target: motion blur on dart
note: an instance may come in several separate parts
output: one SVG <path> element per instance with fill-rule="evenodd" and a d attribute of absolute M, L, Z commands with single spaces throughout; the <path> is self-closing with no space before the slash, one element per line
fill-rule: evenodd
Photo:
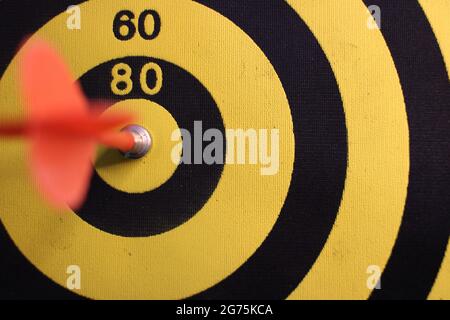
<path fill-rule="evenodd" d="M 246 315 L 277 315 L 289 305 L 271 300 L 315 300 L 450 299 L 450 18 L 450 0 L 259 0 L 88 0 L 0 0 L 0 299 L 115 299 L 180 300 L 161 311 L 181 316 Z M 216 306 L 212 300 L 232 300 Z"/>
<path fill-rule="evenodd" d="M 142 148 L 145 143 L 135 130 L 117 131 L 118 128 L 129 128 L 134 116 L 130 114 L 121 113 L 102 115 L 103 108 L 102 104 L 88 101 L 62 58 L 50 44 L 42 40 L 34 40 L 26 44 L 20 63 L 20 84 L 26 109 L 26 118 L 19 122 L 13 123 L 0 121 L 0 136 L 26 139 L 29 146 L 29 167 L 39 189 L 51 205 L 58 207 L 70 206 L 73 210 L 82 205 L 87 192 L 92 171 L 92 164 L 97 144 L 102 144 L 119 150 L 125 154 L 133 154 Z"/>

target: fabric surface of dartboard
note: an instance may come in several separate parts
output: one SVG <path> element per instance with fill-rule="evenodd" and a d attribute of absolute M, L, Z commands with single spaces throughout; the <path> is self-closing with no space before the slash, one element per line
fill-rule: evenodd
<path fill-rule="evenodd" d="M 135 161 L 123 161 L 118 151 L 99 149 L 87 198 L 80 210 L 53 210 L 39 197 L 27 173 L 24 142 L 0 139 L 0 298 L 137 299 L 450 299 L 450 255 L 449 251 L 450 211 L 450 0 L 341 0 L 260 0 L 220 0 L 33 1 L 32 8 L 20 0 L 4 0 L 0 2 L 0 38 L 0 119 L 18 119 L 24 114 L 17 84 L 18 47 L 30 36 L 50 41 L 62 55 L 89 99 L 109 102 L 109 110 L 135 112 L 155 142 L 147 156 Z M 267 164 L 236 164 L 229 158 L 211 164 L 193 156 L 209 142 L 193 134 L 190 150 L 183 140 L 183 156 L 192 155 L 190 163 L 171 161 L 172 133 L 181 128 L 191 132 L 213 132 L 226 136 L 228 130 L 279 130 L 279 158 L 275 172 L 264 174 Z"/>

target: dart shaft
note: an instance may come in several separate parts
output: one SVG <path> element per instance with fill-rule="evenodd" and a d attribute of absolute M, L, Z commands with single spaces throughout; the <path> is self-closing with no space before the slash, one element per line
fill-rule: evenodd
<path fill-rule="evenodd" d="M 125 153 L 133 149 L 135 145 L 135 139 L 132 133 L 125 131 L 119 132 L 111 132 L 104 134 L 100 135 L 98 139 L 100 143 L 106 146 L 117 149 Z"/>
<path fill-rule="evenodd" d="M 101 135 L 99 138 L 99 142 L 107 146 L 118 149 L 123 153 L 125 157 L 130 158 L 136 159 L 145 156 L 150 149 L 152 145 L 152 139 L 148 131 L 144 128 L 138 125 L 129 125 L 124 128 L 119 132 L 113 132 L 106 134 Z"/>
<path fill-rule="evenodd" d="M 25 135 L 27 132 L 27 128 L 25 125 L 21 124 L 7 124 L 5 125 L 0 125 L 0 136 L 12 137 Z"/>
<path fill-rule="evenodd" d="M 109 132 L 100 134 L 97 138 L 98 142 L 107 146 L 118 149 L 123 152 L 127 152 L 133 149 L 135 143 L 135 139 L 132 133 L 128 132 Z M 9 137 L 17 137 L 24 136 L 33 131 L 34 130 L 29 130 L 28 126 L 17 124 L 13 124 L 9 125 L 0 125 L 0 136 Z M 57 128 L 53 128 L 52 132 L 56 135 L 61 134 L 65 134 L 69 130 L 57 130 Z"/>
<path fill-rule="evenodd" d="M 103 122 L 101 126 L 98 123 L 94 125 L 85 119 L 82 121 L 74 121 L 75 119 L 68 119 L 50 120 L 32 123 L 27 122 L 19 123 L 0 124 L 0 136 L 10 137 L 21 136 L 32 136 L 36 134 L 43 134 L 61 137 L 70 137 L 73 139 L 92 139 L 103 145 L 120 150 L 126 157 L 133 158 L 139 158 L 145 155 L 151 147 L 152 140 L 146 129 L 137 125 L 130 125 L 119 131 L 115 131 L 110 127 L 115 125 L 119 121 L 124 122 L 122 118 L 112 118 L 106 119 L 110 122 Z"/>

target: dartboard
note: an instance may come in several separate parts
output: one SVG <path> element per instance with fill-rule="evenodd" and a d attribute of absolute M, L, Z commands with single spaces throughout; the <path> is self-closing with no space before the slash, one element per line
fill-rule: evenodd
<path fill-rule="evenodd" d="M 127 299 L 450 299 L 450 255 L 448 247 L 450 230 L 450 0 L 391 1 L 387 0 L 164 0 L 86 1 L 70 0 L 4 0 L 0 2 L 0 119 L 14 119 L 23 115 L 23 102 L 18 87 L 18 60 L 22 46 L 33 39 L 45 39 L 61 53 L 88 98 L 109 102 L 106 112 L 125 111 L 138 115 L 138 124 L 149 131 L 154 142 L 150 151 L 141 159 L 126 159 L 116 150 L 99 148 L 87 196 L 80 209 L 54 210 L 39 195 L 27 170 L 24 141 L 0 139 L 0 298 Z M 238 140 L 228 140 L 230 133 L 258 152 L 247 155 L 234 152 Z M 193 133 L 179 145 L 174 145 L 174 131 Z M 183 156 L 183 161 L 173 161 L 174 156 Z"/>

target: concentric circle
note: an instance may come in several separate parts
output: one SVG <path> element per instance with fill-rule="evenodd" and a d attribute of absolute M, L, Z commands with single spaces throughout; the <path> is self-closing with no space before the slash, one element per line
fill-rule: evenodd
<path fill-rule="evenodd" d="M 288 194 L 275 226 L 255 254 L 242 265 L 238 270 L 215 286 L 193 297 L 204 299 L 227 299 L 231 298 L 254 299 L 279 299 L 287 297 L 313 265 L 322 248 L 333 225 L 342 195 L 346 173 L 347 161 L 347 137 L 344 114 L 340 95 L 333 72 L 320 46 L 309 29 L 288 5 L 281 1 L 247 2 L 230 0 L 226 2 L 214 1 L 198 1 L 230 19 L 252 38 L 268 58 L 278 74 L 288 97 L 294 124 L 295 146 L 295 157 L 294 170 Z"/>
<path fill-rule="evenodd" d="M 450 201 L 448 194 L 450 187 L 450 135 L 449 131 L 450 115 L 449 103 L 450 99 L 450 86 L 444 60 L 434 33 L 425 15 L 418 2 L 410 3 L 406 9 L 387 1 L 372 1 L 384 9 L 384 26 L 381 31 L 393 57 L 403 90 L 409 127 L 410 163 L 408 190 L 402 221 L 392 253 L 382 276 L 384 290 L 375 290 L 370 298 L 379 299 L 426 299 L 433 285 L 444 257 L 449 237 L 450 219 L 448 212 Z M 411 68 L 411 61 L 421 61 Z M 416 44 L 420 38 L 420 47 Z M 409 21 L 406 24 L 400 21 Z M 409 36 L 414 33 L 414 38 Z"/>
<path fill-rule="evenodd" d="M 450 181 L 448 128 L 450 92 L 444 61 L 448 55 L 442 0 L 412 3 L 405 1 L 363 0 L 323 1 L 163 0 L 150 2 L 131 0 L 118 4 L 97 0 L 81 4 L 83 29 L 68 33 L 64 13 L 43 24 L 77 0 L 50 4 L 36 0 L 33 10 L 23 10 L 17 2 L 0 2 L 0 11 L 20 14 L 28 23 L 7 30 L 14 33 L 4 37 L 6 50 L 0 53 L 0 73 L 14 55 L 13 42 L 43 26 L 36 34 L 56 44 L 80 79 L 89 97 L 124 105 L 138 101 L 145 108 L 157 107 L 168 119 L 152 125 L 159 132 L 172 127 L 191 127 L 194 121 L 202 120 L 205 128 L 232 129 L 280 129 L 280 169 L 275 176 L 261 176 L 261 165 L 171 165 L 163 160 L 164 166 L 154 177 L 148 174 L 156 163 L 144 167 L 151 155 L 128 167 L 127 162 L 107 163 L 95 172 L 86 206 L 76 213 L 69 210 L 58 216 L 39 199 L 25 170 L 23 144 L 0 141 L 0 145 L 9 158 L 0 158 L 2 181 L 9 188 L 8 196 L 0 196 L 1 219 L 0 244 L 9 259 L 0 265 L 0 274 L 8 274 L 8 270 L 20 271 L 21 279 L 0 279 L 8 295 L 35 296 L 79 297 L 53 284 L 65 285 L 67 264 L 79 264 L 83 273 L 82 296 L 93 298 L 127 298 L 280 299 L 367 299 L 443 297 L 449 257 L 442 264 L 450 228 L 448 212 Z M 138 17 L 141 11 L 156 10 L 162 22 L 157 38 L 149 40 L 136 35 L 125 41 L 117 41 L 111 28 L 115 15 L 125 7 Z M 14 59 L 0 80 L 0 105 L 9 106 L 0 111 L 0 118 L 17 118 L 21 114 L 15 82 L 16 63 Z M 143 67 L 149 63 L 160 64 L 164 78 L 161 92 L 140 87 Z M 117 63 L 126 63 L 132 72 L 133 89 L 111 91 L 111 70 Z M 376 264 L 383 271 L 380 291 L 367 288 L 367 266 Z M 381 10 L 381 30 L 366 28 L 371 19 L 368 5 L 378 5 Z M 442 18 L 429 24 L 422 9 L 429 15 Z M 433 285 L 437 291 L 429 295 Z"/>
<path fill-rule="evenodd" d="M 22 193 L 32 193 L 26 181 L 26 172 L 11 185 L 13 197 L 1 200 L 3 207 L 13 207 L 15 212 L 2 213 L 2 220 L 15 243 L 34 265 L 59 284 L 64 285 L 66 280 L 65 266 L 76 263 L 84 272 L 84 285 L 79 294 L 94 298 L 181 298 L 197 293 L 217 283 L 235 270 L 254 253 L 275 223 L 288 191 L 294 158 L 294 143 L 291 114 L 283 88 L 274 70 L 260 49 L 236 26 L 213 11 L 191 1 L 157 1 L 152 4 L 163 20 L 172 22 L 162 27 L 160 35 L 150 43 L 136 37 L 125 45 L 115 39 L 111 30 L 99 30 L 98 25 L 108 25 L 122 5 L 114 2 L 90 1 L 82 5 L 84 29 L 66 42 L 66 31 L 59 28 L 65 21 L 64 14 L 55 18 L 42 28 L 37 35 L 54 43 L 73 68 L 75 76 L 79 77 L 100 63 L 121 57 L 149 55 L 173 63 L 190 72 L 207 88 L 218 105 L 226 128 L 250 129 L 278 128 L 280 140 L 280 160 L 278 174 L 270 176 L 261 175 L 260 166 L 225 165 L 219 184 L 209 199 L 198 213 L 184 224 L 161 235 L 150 237 L 121 237 L 104 232 L 90 225 L 71 212 L 58 215 L 47 209 L 37 196 L 24 204 Z M 14 60 L 2 78 L 1 101 L 5 101 L 5 89 L 14 87 Z M 129 8 L 137 12 L 144 10 L 148 4 L 138 1 L 128 1 Z M 18 104 L 10 99 L 11 110 L 17 113 Z M 233 44 L 225 51 L 223 44 L 233 38 Z M 35 250 L 37 245 L 45 247 L 45 251 Z M 8 90 L 8 98 L 18 97 Z M 205 265 L 205 256 L 209 262 Z"/>
<path fill-rule="evenodd" d="M 91 180 L 90 189 L 83 207 L 76 212 L 82 219 L 105 232 L 128 237 L 144 237 L 163 233 L 181 225 L 193 217 L 209 199 L 215 190 L 223 170 L 223 162 L 210 165 L 203 163 L 194 165 L 186 164 L 175 165 L 171 158 L 172 150 L 178 142 L 171 141 L 174 124 L 170 117 L 177 123 L 177 129 L 184 129 L 192 133 L 191 141 L 194 142 L 195 121 L 201 121 L 203 131 L 213 128 L 225 135 L 225 131 L 222 116 L 215 101 L 205 86 L 188 71 L 167 61 L 141 56 L 129 56 L 108 61 L 100 64 L 80 77 L 80 81 L 84 91 L 90 99 L 104 101 L 141 101 L 144 105 L 137 114 L 154 137 L 158 140 L 165 141 L 163 145 L 143 159 L 136 161 L 125 159 L 114 150 L 109 152 L 113 157 L 106 156 L 100 164 L 105 169 L 99 171 L 98 165 Z M 140 76 L 142 68 L 155 63 L 161 70 L 164 84 L 156 95 L 147 95 L 142 88 Z M 116 96 L 111 88 L 113 82 L 112 71 L 117 65 L 127 65 L 132 71 L 131 78 L 132 88 L 126 95 Z M 100 171 L 115 175 L 116 183 L 112 184 L 107 180 L 103 180 Z M 199 142 L 183 146 L 185 152 L 193 155 Z M 158 117 L 152 110 L 152 103 L 156 103 L 164 109 Z M 156 80 L 155 75 L 146 78 L 146 85 L 154 86 Z M 199 144 L 206 145 L 202 138 Z"/>
<path fill-rule="evenodd" d="M 134 122 L 147 130 L 152 138 L 152 146 L 150 152 L 138 159 L 127 159 L 120 151 L 103 147 L 99 149 L 95 163 L 95 169 L 100 178 L 113 188 L 122 192 L 129 193 L 142 193 L 151 191 L 159 187 L 168 181 L 172 176 L 177 168 L 179 162 L 172 161 L 171 155 L 171 151 L 178 143 L 171 140 L 172 133 L 179 130 L 177 122 L 165 108 L 151 101 L 143 99 L 127 99 L 114 104 L 107 109 L 105 113 L 118 112 L 126 112 L 135 115 L 138 120 Z M 179 154 L 178 161 L 181 155 Z"/>
<path fill-rule="evenodd" d="M 318 5 L 311 2 L 301 6 L 293 0 L 290 4 L 313 31 L 325 52 L 336 75 L 343 100 L 348 132 L 348 168 L 344 192 L 336 221 L 318 259 L 306 277 L 288 297 L 292 299 L 366 299 L 371 293 L 366 284 L 368 275 L 366 271 L 369 265 L 377 265 L 382 269 L 386 263 L 395 240 L 401 220 L 408 182 L 409 156 L 407 119 L 400 85 L 393 61 L 380 33 L 365 27 L 369 16 L 368 10 L 363 4 L 356 1 L 342 1 L 338 3 L 322 3 Z M 346 12 L 351 12 L 350 17 L 342 14 Z M 359 24 L 362 28 L 354 28 Z"/>

